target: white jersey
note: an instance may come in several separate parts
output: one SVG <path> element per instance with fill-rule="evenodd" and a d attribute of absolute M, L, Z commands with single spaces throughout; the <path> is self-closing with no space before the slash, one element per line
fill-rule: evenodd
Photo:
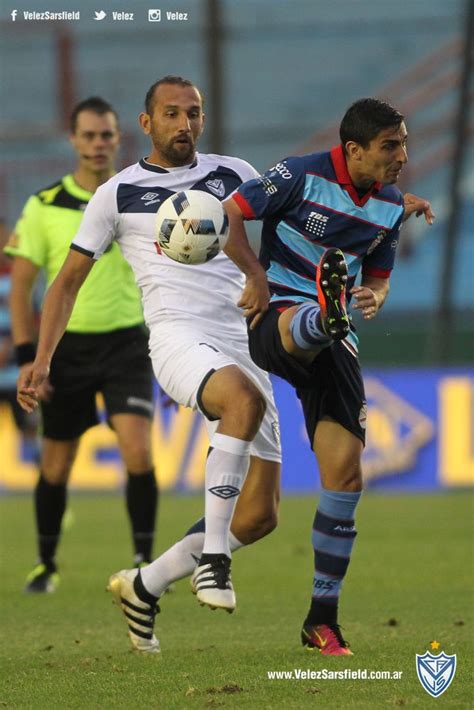
<path fill-rule="evenodd" d="M 203 265 L 183 265 L 157 252 L 156 213 L 162 202 L 176 192 L 193 189 L 206 191 L 224 201 L 240 184 L 259 175 L 249 163 L 237 158 L 212 154 L 196 154 L 195 162 L 187 166 L 165 169 L 142 160 L 118 173 L 98 189 L 88 204 L 79 230 L 70 247 L 98 259 L 115 239 L 134 272 L 136 281 L 142 293 L 145 319 L 150 331 L 161 324 L 198 319 L 202 332 L 217 333 L 222 337 L 241 340 L 246 334 L 245 322 L 237 303 L 244 285 L 242 273 L 223 252 Z"/>

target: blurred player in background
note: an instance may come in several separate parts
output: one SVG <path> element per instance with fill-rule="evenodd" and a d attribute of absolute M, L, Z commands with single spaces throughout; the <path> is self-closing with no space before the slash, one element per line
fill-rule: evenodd
<path fill-rule="evenodd" d="M 308 435 L 319 464 L 322 489 L 313 527 L 315 569 L 311 605 L 302 629 L 302 644 L 325 655 L 352 655 L 338 625 L 338 602 L 356 534 L 354 519 L 362 488 L 361 457 L 365 440 L 366 402 L 357 353 L 358 339 L 346 307 L 352 298 L 365 319 L 373 319 L 386 299 L 402 221 L 414 212 L 423 213 L 430 224 L 433 218 L 429 204 L 412 195 L 403 196 L 395 185 L 407 159 L 405 117 L 389 105 L 374 99 L 363 99 L 350 106 L 340 125 L 340 145 L 327 152 L 285 159 L 260 177 L 242 185 L 226 204 L 232 229 L 226 251 L 245 274 L 251 274 L 240 302 L 249 321 L 249 349 L 255 364 L 293 384 L 302 403 Z M 261 264 L 248 244 L 243 219 L 263 219 Z M 360 286 L 355 282 L 361 271 Z"/>
<path fill-rule="evenodd" d="M 172 194 L 187 189 L 201 189 L 222 199 L 230 195 L 241 183 L 259 174 L 246 162 L 237 158 L 196 153 L 196 145 L 205 124 L 201 94 L 190 81 L 171 75 L 155 83 L 146 94 L 145 112 L 140 115 L 140 125 L 153 144 L 150 156 L 127 168 L 98 189 L 90 203 L 67 260 L 46 296 L 36 360 L 19 379 L 19 400 L 28 411 L 35 406 L 38 390 L 48 374 L 51 359 L 78 292 L 96 260 L 117 241 L 134 270 L 143 295 L 145 315 L 150 331 L 150 350 L 156 377 L 165 391 L 174 401 L 201 410 L 209 424 L 210 448 L 206 466 L 205 518 L 194 525 L 184 538 L 152 564 L 140 570 L 124 570 L 111 577 L 110 587 L 126 616 L 131 642 L 137 650 L 157 652 L 160 645 L 152 632 L 158 599 L 170 582 L 193 573 L 193 585 L 200 603 L 232 611 L 236 603 L 230 576 L 231 552 L 264 536 L 275 527 L 279 492 L 280 454 L 278 420 L 268 375 L 251 363 L 245 323 L 237 303 L 244 282 L 241 273 L 224 254 L 219 254 L 210 263 L 191 267 L 170 260 L 156 249 L 156 213 L 162 201 Z"/>
<path fill-rule="evenodd" d="M 55 590 L 59 579 L 55 557 L 66 505 L 67 485 L 82 433 L 98 423 L 95 394 L 102 393 L 109 424 L 116 433 L 121 455 L 127 471 L 126 502 L 131 524 L 136 566 L 151 559 L 158 493 L 151 455 L 151 420 L 153 415 L 152 372 L 139 292 L 131 270 L 116 244 L 110 243 L 103 259 L 79 294 L 73 310 L 68 315 L 66 329 L 51 364 L 49 380 L 45 381 L 41 408 L 43 433 L 40 476 L 35 491 L 35 504 L 39 554 L 39 561 L 28 577 L 25 592 L 50 592 Z M 114 163 L 120 139 L 117 115 L 111 105 L 97 96 L 79 103 L 72 112 L 70 142 L 77 156 L 76 170 L 29 198 L 5 251 L 13 258 L 11 304 L 13 335 L 18 363 L 23 373 L 35 358 L 35 335 L 32 320 L 31 295 L 40 270 L 45 269 L 48 286 L 54 280 L 68 254 L 70 245 L 81 223 L 85 208 L 99 186 L 115 174 Z"/>
<path fill-rule="evenodd" d="M 8 230 L 5 221 L 0 218 L 0 403 L 6 403 L 10 409 L 17 428 L 21 435 L 22 453 L 22 458 L 37 463 L 39 459 L 39 449 L 37 439 L 38 416 L 36 412 L 28 414 L 20 406 L 17 401 L 16 390 L 16 384 L 19 372 L 15 360 L 13 342 L 11 332 L 11 321 L 9 305 L 9 296 L 11 288 L 11 260 L 2 252 L 8 238 Z"/>

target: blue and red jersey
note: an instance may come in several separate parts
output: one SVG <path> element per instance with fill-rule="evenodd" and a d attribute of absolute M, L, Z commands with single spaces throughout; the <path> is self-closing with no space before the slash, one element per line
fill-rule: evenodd
<path fill-rule="evenodd" d="M 317 299 L 314 280 L 316 268 L 322 254 L 329 247 L 338 247 L 344 252 L 348 267 L 347 297 L 360 271 L 365 275 L 388 278 L 393 267 L 404 210 L 403 197 L 398 187 L 375 182 L 365 194 L 361 194 L 352 183 L 341 145 L 330 151 L 285 159 L 264 174 L 241 185 L 233 197 L 246 219 L 263 219 L 262 241 L 260 258 L 267 271 L 272 301 L 284 305 Z"/>

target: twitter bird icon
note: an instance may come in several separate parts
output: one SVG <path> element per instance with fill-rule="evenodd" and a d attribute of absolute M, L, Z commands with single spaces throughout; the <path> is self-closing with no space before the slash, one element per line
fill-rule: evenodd
<path fill-rule="evenodd" d="M 103 20 L 106 17 L 107 13 L 102 10 L 100 11 L 95 11 L 95 18 L 93 18 L 97 21 Z"/>

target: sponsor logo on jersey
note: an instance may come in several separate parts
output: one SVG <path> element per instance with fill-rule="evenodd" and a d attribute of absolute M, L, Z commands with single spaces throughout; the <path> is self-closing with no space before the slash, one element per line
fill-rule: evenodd
<path fill-rule="evenodd" d="M 372 253 L 375 249 L 383 240 L 387 235 L 387 232 L 384 230 L 379 230 L 376 237 L 372 243 L 370 245 L 367 251 L 367 255 Z M 393 249 L 393 244 L 392 247 Z"/>
<path fill-rule="evenodd" d="M 284 162 L 279 162 L 268 171 L 271 176 L 273 170 L 280 175 L 283 179 L 287 180 L 292 178 L 293 176 Z"/>
<path fill-rule="evenodd" d="M 367 403 L 366 405 L 365 401 L 360 410 L 359 417 L 359 423 L 361 427 L 361 428 L 365 429 L 366 428 L 367 418 Z"/>
<path fill-rule="evenodd" d="M 325 228 L 329 218 L 328 216 L 318 213 L 320 212 L 311 211 L 306 221 L 305 228 L 307 232 L 309 232 L 319 238 L 321 238 L 324 234 Z"/>
<path fill-rule="evenodd" d="M 141 198 L 142 201 L 144 201 L 146 206 L 153 204 L 154 204 L 160 201 L 160 198 L 158 193 L 150 192 L 146 192 Z"/>
<path fill-rule="evenodd" d="M 266 194 L 270 197 L 278 192 L 278 189 L 270 179 L 270 178 L 266 176 L 262 176 L 257 179 L 261 184 Z"/>
<path fill-rule="evenodd" d="M 213 179 L 206 181 L 206 185 L 211 192 L 220 198 L 224 197 L 225 193 L 225 187 L 223 181 L 220 179 Z"/>

